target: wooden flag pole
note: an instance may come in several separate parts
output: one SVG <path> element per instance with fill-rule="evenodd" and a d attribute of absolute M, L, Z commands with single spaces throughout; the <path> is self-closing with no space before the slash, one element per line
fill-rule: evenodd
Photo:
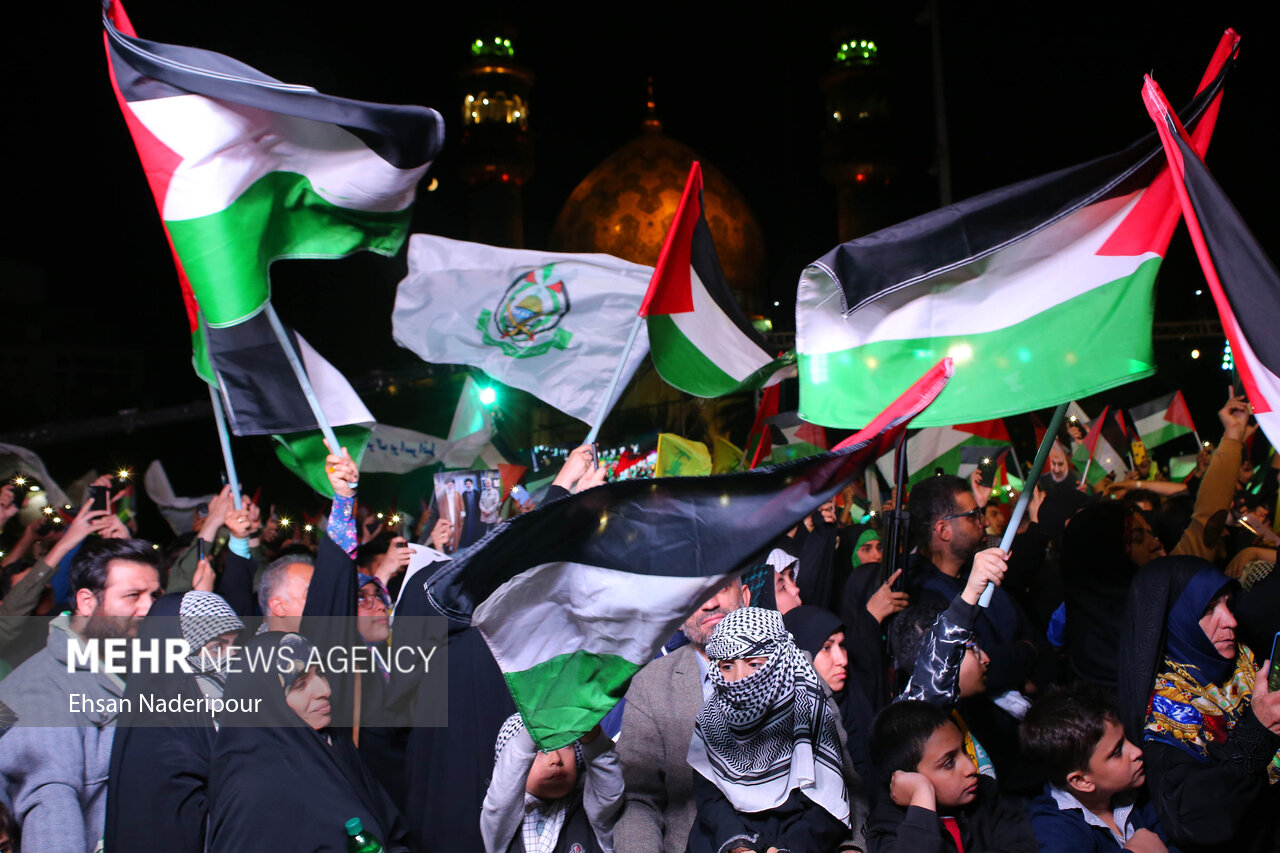
<path fill-rule="evenodd" d="M 1061 403 L 1054 412 L 1022 490 L 1011 516 L 1000 544 L 1001 549 L 1007 553 L 1011 547 L 1037 482 L 1046 463 L 1050 451 L 1055 440 L 1068 407 L 1068 403 Z M 979 605 L 985 608 L 989 606 L 994 590 L 994 585 L 988 584 L 979 600 Z"/>
<path fill-rule="evenodd" d="M 210 384 L 209 389 L 216 424 L 219 436 L 228 484 L 232 490 L 234 506 L 236 510 L 242 509 L 242 499 L 240 485 L 230 445 L 229 436 L 221 397 L 217 388 Z"/>
<path fill-rule="evenodd" d="M 620 380 L 631 351 L 640 329 L 645 320 L 643 316 L 637 314 L 626 343 L 598 411 L 596 422 L 591 428 L 584 443 L 591 444 L 595 442 L 601 427 L 612 407 L 612 399 Z"/>

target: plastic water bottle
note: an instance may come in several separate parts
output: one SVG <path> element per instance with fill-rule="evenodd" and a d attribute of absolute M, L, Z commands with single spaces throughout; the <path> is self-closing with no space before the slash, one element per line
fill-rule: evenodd
<path fill-rule="evenodd" d="M 380 841 L 363 827 L 360 817 L 354 817 L 346 821 L 345 827 L 347 834 L 347 847 L 348 853 L 384 853 L 384 848 Z"/>

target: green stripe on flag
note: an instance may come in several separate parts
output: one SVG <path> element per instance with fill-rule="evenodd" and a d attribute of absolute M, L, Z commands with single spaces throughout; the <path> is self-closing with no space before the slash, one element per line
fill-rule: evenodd
<path fill-rule="evenodd" d="M 740 391 L 762 387 L 768 378 L 791 362 L 791 355 L 779 357 L 740 381 L 726 373 L 688 338 L 677 326 L 670 315 L 650 315 L 647 319 L 651 354 L 656 368 L 667 383 L 694 396 L 712 398 Z"/>
<path fill-rule="evenodd" d="M 328 454 L 322 434 L 317 430 L 274 436 L 276 453 L 282 464 L 318 492 L 331 498 L 333 494 L 325 468 L 325 460 Z M 332 427 L 341 446 L 347 449 L 358 468 L 372 431 L 369 425 L 354 424 Z"/>
<path fill-rule="evenodd" d="M 371 212 L 336 205 L 317 194 L 306 177 L 291 172 L 271 172 L 254 182 L 231 205 L 216 214 L 185 220 L 172 220 L 165 223 L 206 321 L 214 327 L 232 325 L 256 313 L 269 297 L 268 264 L 278 258 L 336 258 L 364 249 L 392 256 L 403 243 L 413 208 L 390 212 Z"/>
<path fill-rule="evenodd" d="M 619 656 L 583 651 L 556 655 L 528 670 L 504 673 L 512 697 L 534 741 L 549 751 L 566 746 L 589 732 L 624 696 L 631 679 L 642 667 Z"/>
<path fill-rule="evenodd" d="M 1184 426 L 1163 420 L 1161 427 L 1141 435 L 1143 442 L 1149 449 L 1163 444 L 1185 435 L 1190 435 L 1192 431 Z"/>
<path fill-rule="evenodd" d="M 956 360 L 955 373 L 939 399 L 917 417 L 912 426 L 925 427 L 977 422 L 1051 406 L 1065 399 L 1084 397 L 1155 373 L 1151 342 L 1153 286 L 1161 259 L 1151 257 L 1129 276 L 1109 282 L 1013 325 L 989 332 L 914 340 L 879 341 L 841 351 L 819 354 L 799 353 L 802 418 L 813 423 L 854 428 L 866 425 L 850 418 L 850 401 L 878 401 L 910 386 L 929 365 L 950 354 Z M 1118 359 L 1115 353 L 1128 353 L 1130 357 Z"/>

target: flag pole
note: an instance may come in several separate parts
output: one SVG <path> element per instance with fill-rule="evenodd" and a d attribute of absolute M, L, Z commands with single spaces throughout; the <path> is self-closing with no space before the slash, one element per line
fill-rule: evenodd
<path fill-rule="evenodd" d="M 592 444 L 596 441 L 600 428 L 611 409 L 613 396 L 619 383 L 630 353 L 641 326 L 645 321 L 643 316 L 637 314 L 618 363 L 611 378 L 596 418 L 596 423 L 591 428 L 584 443 Z"/>
<path fill-rule="evenodd" d="M 220 395 L 216 387 L 210 384 L 209 389 L 215 420 L 220 441 L 228 485 L 231 487 L 235 510 L 242 510 L 242 498 L 240 485 L 230 445 L 228 429 Z"/>
<path fill-rule="evenodd" d="M 1087 475 L 1092 459 L 1092 454 L 1087 459 L 1085 468 L 1082 473 L 1081 478 L 1082 482 L 1087 483 Z"/>
<path fill-rule="evenodd" d="M 1051 419 L 1021 493 L 1010 518 L 1000 545 L 1001 549 L 1007 553 L 1011 547 L 1037 482 L 1045 465 L 1051 448 L 1055 440 L 1069 404 L 1064 402 L 1057 407 Z M 995 587 L 989 583 L 979 599 L 979 605 L 985 608 L 989 606 Z"/>
<path fill-rule="evenodd" d="M 331 453 L 341 456 L 341 449 L 336 436 L 326 417 L 308 377 L 292 340 L 288 335 L 275 312 L 272 304 L 268 301 L 263 308 L 275 334 L 322 434 L 327 441 Z"/>

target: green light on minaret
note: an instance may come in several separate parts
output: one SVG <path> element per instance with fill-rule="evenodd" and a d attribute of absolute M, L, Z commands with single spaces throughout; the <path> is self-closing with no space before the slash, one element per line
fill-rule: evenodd
<path fill-rule="evenodd" d="M 510 39 L 496 36 L 490 40 L 476 38 L 471 45 L 471 51 L 474 56 L 514 57 L 514 49 Z"/>

